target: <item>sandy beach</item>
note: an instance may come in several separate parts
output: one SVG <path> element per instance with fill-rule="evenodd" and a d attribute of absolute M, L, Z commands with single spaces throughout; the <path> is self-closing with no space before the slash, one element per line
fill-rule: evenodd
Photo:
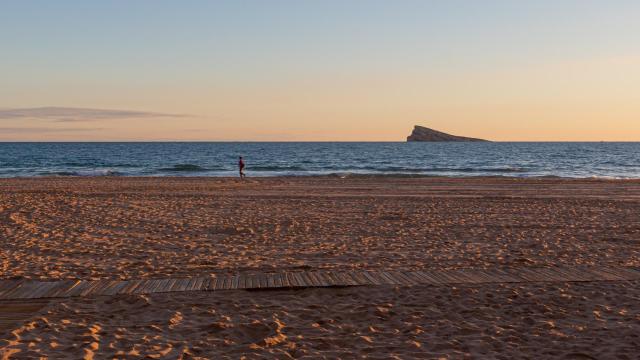
<path fill-rule="evenodd" d="M 323 269 L 403 270 L 550 267 L 557 265 L 640 266 L 640 180 L 474 178 L 360 177 L 313 177 L 230 179 L 218 178 L 42 178 L 0 179 L 0 279 L 136 279 Z M 21 358 L 48 356 L 52 358 L 220 358 L 259 357 L 294 358 L 492 358 L 633 359 L 640 347 L 640 293 L 637 282 L 503 284 L 395 287 L 321 288 L 294 290 L 199 292 L 54 300 L 26 323 L 8 333 L 0 343 L 0 355 Z"/>

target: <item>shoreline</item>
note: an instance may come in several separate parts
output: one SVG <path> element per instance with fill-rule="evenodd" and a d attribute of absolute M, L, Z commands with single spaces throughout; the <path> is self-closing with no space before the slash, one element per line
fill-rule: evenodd
<path fill-rule="evenodd" d="M 268 175 L 246 176 L 246 180 L 265 179 L 374 179 L 378 178 L 383 179 L 410 179 L 459 180 L 487 180 L 493 179 L 498 180 L 502 179 L 506 180 L 533 181 L 557 180 L 574 181 L 621 181 L 640 182 L 640 175 L 636 177 L 597 176 L 579 177 L 570 177 L 555 175 L 531 176 L 487 175 L 434 175 L 412 174 L 388 174 L 332 173 L 333 174 Z M 184 179 L 191 180 L 195 179 L 228 180 L 240 180 L 238 176 L 228 175 L 213 176 L 205 175 L 94 175 L 35 175 L 33 176 L 24 176 L 0 177 L 0 182 L 8 180 L 53 179 L 169 179 L 173 180 L 178 179 Z"/>

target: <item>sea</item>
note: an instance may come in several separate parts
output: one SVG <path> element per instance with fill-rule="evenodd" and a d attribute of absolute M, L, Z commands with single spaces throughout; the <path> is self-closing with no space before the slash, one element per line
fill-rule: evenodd
<path fill-rule="evenodd" d="M 640 178 L 640 142 L 619 143 L 615 142 L 489 142 L 485 143 L 355 142 L 129 142 L 10 143 L 0 143 L 0 177 L 85 176 L 193 176 L 216 177 L 236 176 L 238 157 L 244 156 L 247 176 L 372 176 L 436 176 L 459 177 L 484 176 L 519 177 L 608 178 Z"/>

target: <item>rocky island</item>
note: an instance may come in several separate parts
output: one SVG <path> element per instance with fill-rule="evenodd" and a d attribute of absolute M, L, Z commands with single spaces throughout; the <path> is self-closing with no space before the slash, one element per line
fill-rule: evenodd
<path fill-rule="evenodd" d="M 488 140 L 473 138 L 452 135 L 425 127 L 417 125 L 416 124 L 410 136 L 406 137 L 408 142 L 488 142 Z"/>

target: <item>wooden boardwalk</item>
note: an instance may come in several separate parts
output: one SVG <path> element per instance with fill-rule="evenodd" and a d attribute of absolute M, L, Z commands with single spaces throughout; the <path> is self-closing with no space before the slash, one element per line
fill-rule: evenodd
<path fill-rule="evenodd" d="M 573 266 L 571 267 L 536 268 L 493 269 L 489 270 L 471 269 L 443 271 L 426 270 L 422 271 L 315 271 L 211 276 L 205 277 L 132 280 L 99 280 L 95 281 L 81 280 L 46 281 L 26 280 L 0 280 L 0 300 L 36 299 L 78 297 L 110 296 L 124 294 L 143 294 L 169 292 L 198 291 L 213 291 L 243 289 L 268 289 L 291 288 L 396 285 L 400 286 L 499 283 L 620 281 L 640 280 L 640 268 L 627 267 Z"/>

